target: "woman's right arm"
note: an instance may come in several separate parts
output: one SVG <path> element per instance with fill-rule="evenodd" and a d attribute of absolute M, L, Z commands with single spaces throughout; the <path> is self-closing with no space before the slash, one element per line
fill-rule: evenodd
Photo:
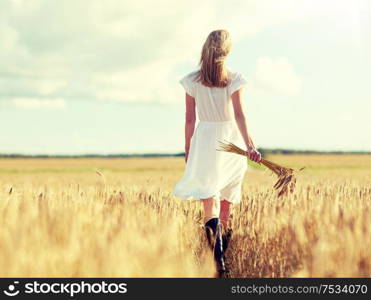
<path fill-rule="evenodd" d="M 186 105 L 185 136 L 185 160 L 187 163 L 188 157 L 188 155 L 190 147 L 190 142 L 194 132 L 196 118 L 195 107 L 195 98 L 186 93 Z"/>
<path fill-rule="evenodd" d="M 261 155 L 256 149 L 251 137 L 248 132 L 246 119 L 242 103 L 242 88 L 240 88 L 240 89 L 236 91 L 231 95 L 233 106 L 235 119 L 239 129 L 243 138 L 249 154 L 249 158 L 254 161 L 258 163 L 261 161 Z"/>

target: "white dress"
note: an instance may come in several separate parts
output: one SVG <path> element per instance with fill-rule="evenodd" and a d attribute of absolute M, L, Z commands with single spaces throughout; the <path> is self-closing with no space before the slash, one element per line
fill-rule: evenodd
<path fill-rule="evenodd" d="M 190 142 L 189 154 L 183 178 L 177 183 L 173 190 L 173 195 L 185 200 L 202 199 L 213 197 L 222 200 L 226 200 L 232 203 L 239 203 L 241 200 L 241 187 L 244 176 L 247 169 L 247 158 L 243 156 L 232 153 L 215 150 L 219 148 L 219 141 L 224 141 L 231 142 L 242 148 L 246 148 L 234 117 L 234 113 L 231 98 L 231 94 L 239 89 L 247 83 L 245 78 L 238 72 L 231 72 L 231 79 L 229 84 L 225 88 L 211 87 L 207 87 L 198 82 L 194 81 L 197 71 L 189 74 L 180 80 L 187 94 L 195 98 L 198 122 Z"/>

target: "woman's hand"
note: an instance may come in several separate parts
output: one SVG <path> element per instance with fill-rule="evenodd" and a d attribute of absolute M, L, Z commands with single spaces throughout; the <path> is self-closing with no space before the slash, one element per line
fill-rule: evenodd
<path fill-rule="evenodd" d="M 260 163 L 261 159 L 261 154 L 254 148 L 248 148 L 248 150 L 247 150 L 250 160 L 251 160 L 257 163 Z"/>

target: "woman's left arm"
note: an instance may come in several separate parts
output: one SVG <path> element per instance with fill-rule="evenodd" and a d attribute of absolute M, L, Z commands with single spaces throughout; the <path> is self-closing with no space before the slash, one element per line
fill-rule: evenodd
<path fill-rule="evenodd" d="M 187 163 L 188 157 L 188 155 L 190 147 L 190 142 L 194 132 L 196 118 L 195 107 L 195 98 L 186 93 L 186 108 L 185 129 L 185 160 Z"/>

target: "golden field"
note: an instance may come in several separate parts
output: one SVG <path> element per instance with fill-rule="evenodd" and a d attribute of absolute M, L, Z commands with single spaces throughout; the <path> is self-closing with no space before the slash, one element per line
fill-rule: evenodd
<path fill-rule="evenodd" d="M 128 158 L 124 159 L 0 159 L 0 277 L 210 277 L 214 276 L 214 267 L 211 255 L 207 249 L 202 226 L 203 222 L 201 202 L 183 202 L 171 196 L 171 189 L 183 174 L 184 163 L 182 158 Z M 371 155 L 273 155 L 266 158 L 275 162 L 298 169 L 307 166 L 298 175 L 298 181 L 295 193 L 278 199 L 273 189 L 275 177 L 262 169 L 250 168 L 245 177 L 242 203 L 233 209 L 234 235 L 227 255 L 232 277 L 371 277 Z"/>

